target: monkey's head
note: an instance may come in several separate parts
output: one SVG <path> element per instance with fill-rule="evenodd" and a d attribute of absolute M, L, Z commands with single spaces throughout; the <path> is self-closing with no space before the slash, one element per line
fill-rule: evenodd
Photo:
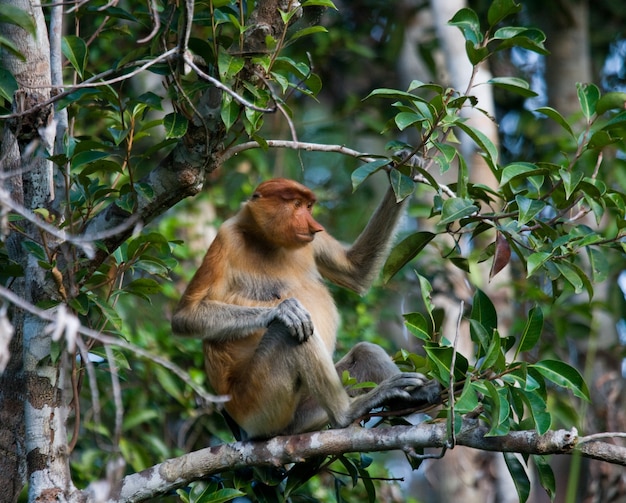
<path fill-rule="evenodd" d="M 255 231 L 269 244 L 286 248 L 297 248 L 305 245 L 313 241 L 315 234 L 325 229 L 312 217 L 312 209 L 316 199 L 312 191 L 299 183 L 291 180 L 278 178 L 266 181 L 259 185 L 246 206 L 249 211 L 254 223 L 250 230 Z"/>

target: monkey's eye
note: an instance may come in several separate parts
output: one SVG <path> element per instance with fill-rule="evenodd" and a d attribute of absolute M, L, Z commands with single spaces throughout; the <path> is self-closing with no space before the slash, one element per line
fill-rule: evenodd
<path fill-rule="evenodd" d="M 310 201 L 307 204 L 307 208 L 309 211 L 312 210 L 314 203 Z"/>
<path fill-rule="evenodd" d="M 294 202 L 295 209 L 296 208 L 300 208 L 302 205 L 302 201 L 300 199 L 296 199 Z"/>

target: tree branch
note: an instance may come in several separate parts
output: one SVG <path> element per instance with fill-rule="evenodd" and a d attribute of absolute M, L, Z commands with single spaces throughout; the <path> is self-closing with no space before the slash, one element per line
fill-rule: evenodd
<path fill-rule="evenodd" d="M 444 422 L 420 424 L 416 426 L 397 426 L 386 428 L 370 429 L 355 427 L 273 438 L 267 441 L 250 441 L 225 444 L 200 450 L 163 462 L 141 472 L 124 477 L 111 491 L 107 497 L 110 502 L 136 502 L 143 501 L 223 471 L 252 466 L 278 466 L 300 462 L 315 456 L 337 455 L 350 452 L 365 452 L 398 450 L 409 451 L 415 449 L 444 447 L 449 440 Z M 465 418 L 456 439 L 456 444 L 487 451 L 514 452 L 525 454 L 570 454 L 576 449 L 584 456 L 626 466 L 626 448 L 598 441 L 583 443 L 579 448 L 575 447 L 579 438 L 576 429 L 550 431 L 541 436 L 535 431 L 513 431 L 503 437 L 486 436 L 488 429 L 480 424 L 478 420 Z M 91 485 L 85 490 L 92 495 L 94 489 Z"/>

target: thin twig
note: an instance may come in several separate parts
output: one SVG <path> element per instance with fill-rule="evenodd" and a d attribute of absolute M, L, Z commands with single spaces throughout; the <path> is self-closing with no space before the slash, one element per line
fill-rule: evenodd
<path fill-rule="evenodd" d="M 248 108 L 257 111 L 265 113 L 275 113 L 276 109 L 276 106 L 267 108 L 259 107 L 250 102 L 228 87 L 218 80 L 201 70 L 195 63 L 190 55 L 184 53 L 183 57 L 186 64 L 196 72 L 198 76 L 214 85 L 217 88 L 225 92 L 235 99 L 239 103 Z"/>
<path fill-rule="evenodd" d="M 123 232 L 132 227 L 142 226 L 138 215 L 130 215 L 125 222 L 112 228 L 96 233 L 84 235 L 70 234 L 51 225 L 44 221 L 33 213 L 14 201 L 10 196 L 7 191 L 0 187 L 0 206 L 5 206 L 42 230 L 58 239 L 62 242 L 69 242 L 81 248 L 87 257 L 90 258 L 94 256 L 94 247 L 93 242 L 111 237 Z"/>
<path fill-rule="evenodd" d="M 129 351 L 140 357 L 150 360 L 172 372 L 190 387 L 206 403 L 222 403 L 230 399 L 228 396 L 219 396 L 208 393 L 194 382 L 187 373 L 176 364 L 157 355 L 155 355 L 144 349 L 117 337 L 109 336 L 80 325 L 78 328 L 78 332 L 103 344 L 108 345 L 116 346 Z M 0 296 L 22 309 L 42 319 L 52 322 L 57 322 L 56 309 L 44 310 L 28 302 L 4 286 L 0 286 Z M 81 338 L 77 338 L 77 345 Z"/>
<path fill-rule="evenodd" d="M 453 342 L 453 350 L 450 367 L 449 384 L 449 415 L 448 419 L 449 429 L 449 438 L 447 442 L 447 447 L 451 449 L 456 445 L 455 420 L 454 397 L 455 376 L 454 375 L 457 353 L 457 348 L 460 331 L 460 326 L 462 321 L 464 309 L 464 301 L 461 300 L 454 341 Z"/>
<path fill-rule="evenodd" d="M 157 9 L 156 0 L 148 0 L 148 9 L 151 16 L 153 20 L 153 28 L 149 35 L 136 41 L 139 44 L 145 43 L 153 39 L 157 34 L 160 28 L 160 17 Z"/>
<path fill-rule="evenodd" d="M 598 433 L 585 436 L 578 439 L 577 444 L 578 445 L 589 442 L 597 441 L 606 438 L 626 438 L 626 432 L 601 432 L 603 433 Z"/>

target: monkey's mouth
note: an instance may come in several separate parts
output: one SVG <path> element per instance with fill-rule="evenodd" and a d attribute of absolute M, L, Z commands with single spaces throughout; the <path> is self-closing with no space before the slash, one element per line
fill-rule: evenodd
<path fill-rule="evenodd" d="M 301 241 L 310 242 L 314 240 L 315 234 L 316 233 L 298 233 L 297 236 Z"/>

